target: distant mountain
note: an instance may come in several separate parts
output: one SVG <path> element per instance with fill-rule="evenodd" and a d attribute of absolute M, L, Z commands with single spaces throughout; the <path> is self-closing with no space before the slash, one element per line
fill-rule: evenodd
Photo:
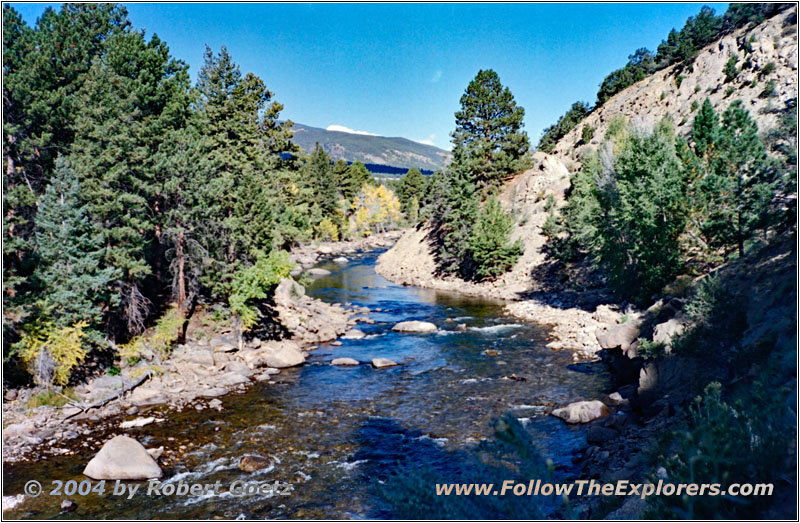
<path fill-rule="evenodd" d="M 413 167 L 429 170 L 435 170 L 442 167 L 450 161 L 452 155 L 447 151 L 430 145 L 422 144 L 402 137 L 387 137 L 357 134 L 337 131 L 330 131 L 301 124 L 295 123 L 293 127 L 294 136 L 293 141 L 307 151 L 312 150 L 316 142 L 335 160 L 343 159 L 349 162 L 359 161 L 368 164 L 386 165 L 406 169 Z"/>

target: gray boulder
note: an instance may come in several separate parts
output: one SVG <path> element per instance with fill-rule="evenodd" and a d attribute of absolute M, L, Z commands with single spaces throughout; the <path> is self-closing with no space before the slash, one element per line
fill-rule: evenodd
<path fill-rule="evenodd" d="M 342 339 L 352 339 L 356 340 L 365 338 L 366 334 L 362 331 L 358 329 L 350 329 L 342 335 Z"/>
<path fill-rule="evenodd" d="M 336 358 L 331 361 L 331 365 L 338 366 L 356 366 L 360 364 L 358 361 L 352 358 Z"/>
<path fill-rule="evenodd" d="M 603 349 L 611 349 L 620 348 L 625 352 L 633 342 L 640 336 L 641 320 L 630 320 L 628 322 L 613 326 L 602 331 L 596 334 L 597 341 Z"/>
<path fill-rule="evenodd" d="M 107 442 L 85 467 L 83 474 L 95 480 L 141 480 L 158 478 L 162 477 L 162 471 L 156 462 L 142 445 L 134 439 L 127 436 L 116 436 Z"/>
<path fill-rule="evenodd" d="M 284 342 L 280 349 L 267 356 L 264 361 L 267 366 L 278 369 L 296 366 L 305 363 L 305 356 L 295 343 L 288 342 Z"/>
<path fill-rule="evenodd" d="M 426 333 L 434 332 L 438 329 L 435 324 L 428 322 L 414 320 L 412 321 L 407 321 L 401 322 L 392 327 L 392 330 L 397 332 Z"/>
<path fill-rule="evenodd" d="M 308 275 L 315 277 L 320 277 L 327 276 L 331 274 L 331 272 L 325 269 L 317 268 L 313 268 L 308 271 Z"/>
<path fill-rule="evenodd" d="M 134 390 L 130 397 L 130 402 L 137 407 L 145 407 L 167 403 L 168 399 L 164 393 L 161 390 L 148 388 L 139 387 Z"/>
<path fill-rule="evenodd" d="M 655 326 L 653 334 L 653 342 L 662 344 L 669 348 L 672 344 L 673 339 L 684 332 L 685 327 L 684 323 L 681 319 L 676 317 Z"/>
<path fill-rule="evenodd" d="M 371 362 L 374 367 L 379 369 L 388 367 L 397 366 L 398 364 L 391 360 L 384 358 L 374 358 Z"/>

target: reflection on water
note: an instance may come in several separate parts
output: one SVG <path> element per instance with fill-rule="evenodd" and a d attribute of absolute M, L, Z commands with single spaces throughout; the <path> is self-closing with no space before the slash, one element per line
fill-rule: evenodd
<path fill-rule="evenodd" d="M 374 273 L 375 252 L 356 258 L 347 265 L 325 264 L 331 275 L 314 280 L 306 292 L 327 302 L 350 303 L 379 310 L 368 315 L 375 323 L 358 325 L 368 336 L 359 340 L 343 340 L 339 347 L 324 344 L 314 351 L 305 366 L 281 372 L 275 385 L 258 384 L 242 394 L 223 396 L 224 411 L 160 412 L 167 422 L 127 431 L 149 447 L 186 445 L 187 451 L 180 463 L 164 470 L 169 481 L 229 484 L 237 479 L 292 483 L 292 495 L 236 497 L 227 492 L 223 496 L 156 498 L 139 495 L 130 500 L 92 495 L 76 498 L 78 511 L 58 515 L 61 497 L 29 499 L 5 516 L 16 518 L 228 518 L 245 517 L 334 518 L 390 517 L 366 485 L 382 464 L 393 462 L 393 453 L 402 452 L 407 460 L 409 451 L 422 466 L 428 460 L 453 460 L 491 434 L 490 421 L 508 412 L 521 419 L 545 454 L 554 460 L 559 474 L 570 474 L 572 451 L 585 443 L 585 432 L 542 414 L 546 406 L 597 396 L 606 386 L 606 377 L 600 366 L 570 370 L 570 355 L 545 349 L 545 330 L 503 316 L 500 304 L 393 284 Z M 27 480 L 82 479 L 81 470 L 97 449 L 87 448 L 78 455 L 4 467 L 4 496 L 18 494 Z M 441 332 L 420 335 L 395 333 L 390 330 L 396 322 L 413 319 L 431 321 L 440 327 Z M 330 359 L 347 356 L 365 363 L 379 356 L 397 361 L 401 366 L 377 370 L 366 364 L 351 368 L 330 366 Z M 237 468 L 239 457 L 250 452 L 271 458 L 272 466 L 256 473 L 246 474 Z M 392 441 L 400 432 L 419 444 L 397 447 Z M 364 431 L 369 434 L 370 448 L 365 447 Z"/>

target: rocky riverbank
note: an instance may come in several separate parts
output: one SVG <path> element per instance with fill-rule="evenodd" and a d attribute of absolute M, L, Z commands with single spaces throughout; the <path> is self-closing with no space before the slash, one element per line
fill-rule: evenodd
<path fill-rule="evenodd" d="M 290 278 L 282 281 L 276 290 L 271 308 L 275 319 L 285 330 L 282 340 L 264 340 L 237 336 L 230 318 L 220 317 L 221 308 L 201 307 L 190 318 L 185 342 L 174 347 L 166 357 L 149 353 L 132 365 L 124 361 L 118 374 L 96 376 L 69 390 L 70 398 L 57 393 L 50 395 L 50 402 L 63 404 L 34 406 L 43 390 L 28 388 L 6 390 L 3 403 L 3 461 L 8 463 L 42 457 L 73 454 L 77 445 L 94 444 L 93 434 L 124 432 L 125 428 L 160 422 L 171 411 L 221 409 L 219 397 L 232 392 L 242 392 L 254 383 L 261 382 L 272 384 L 283 369 L 302 364 L 318 343 L 333 341 L 363 320 L 367 309 L 340 304 L 329 304 L 306 296 L 302 286 Z M 291 256 L 297 263 L 301 274 L 323 259 L 372 250 L 390 246 L 400 233 L 394 231 L 372 237 L 346 242 L 325 242 L 296 249 Z M 169 448 L 163 459 L 170 459 Z"/>

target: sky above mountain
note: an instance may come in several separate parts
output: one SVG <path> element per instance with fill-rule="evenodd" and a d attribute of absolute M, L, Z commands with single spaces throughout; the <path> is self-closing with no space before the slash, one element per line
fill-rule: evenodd
<path fill-rule="evenodd" d="M 216 50 L 225 44 L 243 71 L 259 75 L 285 108 L 281 116 L 304 124 L 334 130 L 402 137 L 448 149 L 456 111 L 465 87 L 480 69 L 493 68 L 526 111 L 526 129 L 535 144 L 545 127 L 555 122 L 576 100 L 594 103 L 599 82 L 611 71 L 624 65 L 628 56 L 641 46 L 654 50 L 672 28 L 681 29 L 687 18 L 700 11 L 701 4 L 332 4 L 126 4 L 133 26 L 157 34 L 169 44 L 172 54 L 190 64 L 192 77 L 196 79 L 206 43 Z M 31 25 L 47 6 L 58 8 L 59 4 L 12 4 Z M 728 4 L 709 4 L 720 14 Z"/>

